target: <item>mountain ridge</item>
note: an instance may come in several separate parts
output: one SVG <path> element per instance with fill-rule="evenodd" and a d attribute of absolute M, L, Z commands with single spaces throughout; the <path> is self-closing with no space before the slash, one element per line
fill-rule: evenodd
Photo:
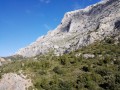
<path fill-rule="evenodd" d="M 42 36 L 39 38 L 34 42 L 28 46 L 19 50 L 16 54 L 17 55 L 21 55 L 25 57 L 30 57 L 35 56 L 41 54 L 45 54 L 53 50 L 56 55 L 61 55 L 64 53 L 70 52 L 71 51 L 76 50 L 83 47 L 93 43 L 97 40 L 101 40 L 105 38 L 107 36 L 115 35 L 119 33 L 120 32 L 118 28 L 120 27 L 119 22 L 120 24 L 120 9 L 119 11 L 120 5 L 120 0 L 105 0 L 98 3 L 87 7 L 87 8 L 79 10 L 77 10 L 69 12 L 66 13 L 63 18 L 60 25 L 58 25 L 58 26 L 55 30 L 51 31 L 50 31 L 46 34 L 48 35 Z"/>

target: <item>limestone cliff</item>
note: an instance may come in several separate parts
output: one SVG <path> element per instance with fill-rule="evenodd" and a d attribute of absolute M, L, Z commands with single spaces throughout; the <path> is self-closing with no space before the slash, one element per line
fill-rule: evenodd
<path fill-rule="evenodd" d="M 16 54 L 19 55 L 26 56 L 24 57 L 29 57 L 34 56 L 40 54 L 44 54 L 54 50 L 55 54 L 58 55 L 75 50 L 84 46 L 86 46 L 96 41 L 97 40 L 101 40 L 105 38 L 107 36 L 116 35 L 120 33 L 120 0 L 104 0 L 96 4 L 89 6 L 84 9 L 76 10 L 71 12 L 67 12 L 64 16 L 64 17 L 61 23 L 55 30 L 51 31 L 48 32 L 48 34 L 39 38 L 34 42 L 28 46 L 19 50 Z"/>

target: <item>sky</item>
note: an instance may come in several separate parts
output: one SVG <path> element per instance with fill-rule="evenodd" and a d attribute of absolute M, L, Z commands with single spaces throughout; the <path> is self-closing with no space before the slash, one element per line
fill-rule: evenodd
<path fill-rule="evenodd" d="M 49 30 L 54 30 L 61 21 L 65 13 L 71 11 L 84 8 L 87 6 L 91 5 L 100 1 L 101 0 L 0 0 L 0 57 L 9 56 L 15 54 L 19 49 L 24 47 L 28 45 L 33 42 L 39 37 L 46 34 Z"/>

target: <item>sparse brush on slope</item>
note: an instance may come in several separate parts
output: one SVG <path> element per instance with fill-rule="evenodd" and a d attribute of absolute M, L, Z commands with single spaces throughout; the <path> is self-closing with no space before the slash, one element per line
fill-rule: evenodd
<path fill-rule="evenodd" d="M 20 73 L 18 72 L 22 70 L 23 73 L 28 75 L 29 78 L 31 78 L 33 85 L 33 87 L 28 88 L 31 90 L 32 90 L 32 88 L 39 90 L 119 90 L 120 88 L 120 42 L 117 41 L 113 38 L 109 37 L 102 41 L 98 41 L 93 44 L 92 44 L 87 47 L 85 47 L 76 51 L 71 52 L 67 54 L 65 54 L 61 56 L 55 56 L 51 54 L 42 56 L 40 55 L 37 56 L 32 58 L 28 58 L 24 60 L 16 61 L 12 62 L 11 64 L 5 65 L 0 68 L 1 74 L 12 72 Z M 88 58 L 84 57 L 84 54 L 92 55 L 96 55 L 93 57 Z"/>

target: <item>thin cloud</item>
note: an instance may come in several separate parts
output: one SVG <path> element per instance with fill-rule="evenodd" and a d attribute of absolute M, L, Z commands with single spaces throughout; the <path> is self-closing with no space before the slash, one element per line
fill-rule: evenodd
<path fill-rule="evenodd" d="M 51 2 L 50 0 L 40 0 L 40 2 L 45 3 L 47 4 Z"/>
<path fill-rule="evenodd" d="M 73 8 L 74 10 L 81 9 L 82 8 L 80 4 L 76 2 L 75 4 L 74 2 Z"/>
<path fill-rule="evenodd" d="M 47 24 L 44 24 L 44 27 L 49 30 L 53 29 Z"/>

